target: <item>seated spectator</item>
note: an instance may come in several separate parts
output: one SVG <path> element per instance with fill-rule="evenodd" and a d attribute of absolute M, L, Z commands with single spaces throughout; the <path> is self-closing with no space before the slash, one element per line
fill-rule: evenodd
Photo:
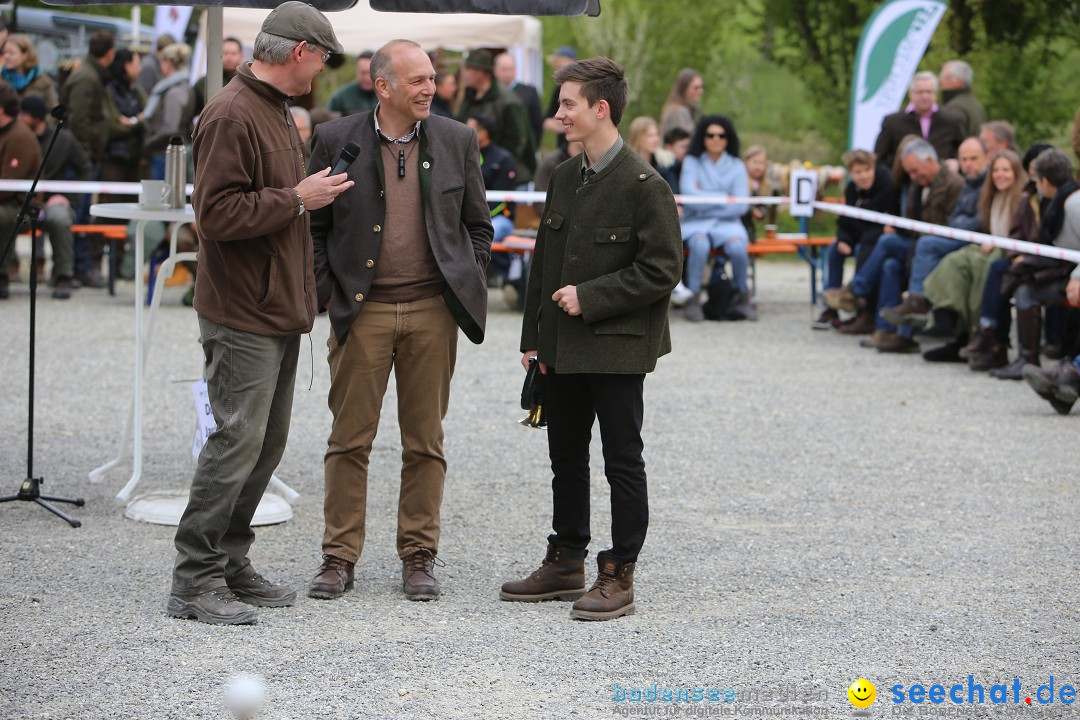
<path fill-rule="evenodd" d="M 992 153 L 1007 149 L 1019 154 L 1019 150 L 1016 144 L 1014 127 L 1006 121 L 991 121 L 982 124 L 978 137 L 983 141 L 988 153 Z"/>
<path fill-rule="evenodd" d="M 457 110 L 459 119 L 464 122 L 471 116 L 482 114 L 492 117 L 495 121 L 500 145 L 514 156 L 517 164 L 516 173 L 519 186 L 531 182 L 537 166 L 535 138 L 526 109 L 518 95 L 495 79 L 491 52 L 486 50 L 474 50 L 467 55 L 463 63 L 462 80 L 466 89 Z"/>
<path fill-rule="evenodd" d="M 465 122 L 476 131 L 481 159 L 481 168 L 486 190 L 513 191 L 517 186 L 515 157 L 496 143 L 497 127 L 494 117 L 481 113 L 469 117 Z M 511 283 L 510 276 L 515 253 L 492 252 L 488 270 L 497 284 L 505 289 L 509 284 L 513 291 L 504 291 L 511 306 L 516 309 L 524 294 Z M 488 203 L 494 233 L 492 243 L 500 243 L 514 231 L 515 204 L 503 201 Z M 517 277 L 512 280 L 521 280 L 521 268 L 518 267 Z"/>
<path fill-rule="evenodd" d="M 748 320 L 757 320 L 757 313 L 751 303 L 748 282 L 748 235 L 740 219 L 748 209 L 744 203 L 688 204 L 683 208 L 682 233 L 688 252 L 684 282 L 693 295 L 686 303 L 684 313 L 688 321 L 697 322 L 705 319 L 699 296 L 711 250 L 720 248 L 731 265 L 732 279 L 739 293 L 734 309 L 736 314 Z M 706 195 L 720 195 L 747 197 L 748 179 L 745 166 L 739 156 L 739 142 L 733 123 L 725 116 L 711 115 L 702 118 L 697 125 L 683 167 L 680 183 L 680 194 L 685 196 Z"/>
<path fill-rule="evenodd" d="M 663 148 L 672 153 L 675 159 L 675 163 L 672 167 L 672 171 L 674 182 L 672 186 L 672 191 L 678 195 L 679 181 L 681 176 L 682 164 L 690 145 L 691 135 L 681 128 L 673 128 L 663 135 Z"/>
<path fill-rule="evenodd" d="M 661 112 L 661 134 L 665 135 L 674 128 L 680 128 L 689 134 L 693 133 L 698 122 L 701 117 L 701 112 L 699 107 L 704 88 L 703 77 L 696 71 L 689 68 L 683 68 L 678 74 Z"/>
<path fill-rule="evenodd" d="M 59 131 L 48 123 L 45 100 L 38 96 L 26 96 L 21 102 L 20 118 L 37 137 L 43 156 L 55 134 L 57 137 L 42 173 L 42 180 L 63 180 L 70 179 L 84 181 L 91 179 L 92 167 L 76 137 L 66 127 Z M 74 206 L 78 201 L 61 194 L 44 193 L 43 221 L 41 226 L 49 238 L 52 248 L 53 265 L 51 282 L 54 286 L 52 297 L 58 299 L 69 299 L 73 288 L 74 266 L 74 247 L 71 229 L 76 217 Z"/>
<path fill-rule="evenodd" d="M 960 349 L 978 330 L 977 326 L 985 283 L 991 264 L 1003 257 L 1003 252 L 994 246 L 969 243 L 959 251 L 946 256 L 927 278 L 925 284 L 926 301 L 932 308 L 930 326 L 915 338 L 920 341 L 945 341 L 946 345 L 924 353 L 924 358 L 930 361 L 958 361 L 963 359 Z M 1028 179 L 1018 155 L 1009 150 L 1002 150 L 990 155 L 988 175 L 978 199 L 978 215 L 981 221 L 979 230 L 1000 237 L 1009 237 L 1018 207 L 1025 199 L 1023 191 Z"/>
<path fill-rule="evenodd" d="M 583 152 L 584 148 L 581 142 L 560 142 L 553 151 L 545 154 L 538 167 L 534 183 L 535 192 L 546 192 L 552 173 L 557 166 Z M 535 202 L 532 206 L 537 216 L 543 216 L 544 202 Z M 564 136 L 559 136 L 564 140 Z"/>
<path fill-rule="evenodd" d="M 826 304 L 832 309 L 854 311 L 869 307 L 869 299 L 876 289 L 878 295 L 877 306 L 879 310 L 899 303 L 908 255 L 919 234 L 913 232 L 909 238 L 894 232 L 884 232 L 871 253 L 850 284 L 839 289 L 826 290 L 822 295 Z M 945 226 L 955 206 L 963 186 L 963 180 L 939 159 L 937 152 L 929 142 L 921 138 L 909 142 L 900 153 L 901 164 L 911 180 L 904 217 Z M 920 347 L 911 338 L 898 335 L 896 326 L 884 320 L 878 312 L 875 331 L 865 345 L 883 352 L 916 352 Z"/>
<path fill-rule="evenodd" d="M 639 156 L 653 167 L 675 192 L 674 186 L 675 180 L 674 172 L 675 156 L 661 147 L 661 139 L 658 126 L 655 120 L 650 117 L 643 116 L 636 118 L 628 125 L 626 142 Z"/>
<path fill-rule="evenodd" d="M 743 159 L 748 171 L 749 195 L 756 197 L 772 197 L 780 195 L 779 184 L 772 174 L 766 149 L 758 144 L 747 149 Z M 758 237 L 756 223 L 764 223 L 767 227 L 772 226 L 775 231 L 778 209 L 777 205 L 756 204 L 751 206 L 742 219 L 751 243 Z"/>
<path fill-rule="evenodd" d="M 969 359 L 969 370 L 983 372 L 1007 366 L 1012 322 L 1011 292 L 1006 295 L 1002 294 L 1004 275 L 1019 253 L 1009 251 L 990 263 L 983 288 L 978 326 L 973 329 L 971 342 L 959 351 L 961 356 Z M 1031 176 L 1031 165 L 1037 156 L 1053 146 L 1040 142 L 1029 148 L 1022 159 L 1022 167 L 1029 178 L 1019 202 L 1008 233 L 1009 237 L 1030 242 L 1039 242 L 1039 230 L 1040 220 L 1050 201 L 1041 197 Z"/>
<path fill-rule="evenodd" d="M 165 151 L 171 137 L 178 135 L 190 143 L 190 137 L 185 137 L 184 116 L 191 91 L 188 66 L 191 56 L 191 48 L 185 44 L 172 44 L 161 52 L 160 67 L 163 77 L 152 89 L 144 110 L 147 127 L 143 150 L 149 158 L 151 178 L 165 179 Z"/>
<path fill-rule="evenodd" d="M 1006 292 L 1009 285 L 1016 287 L 1013 295 L 1016 308 L 1018 347 L 1017 358 L 1007 366 L 991 371 L 991 375 L 1000 379 L 1022 380 L 1024 366 L 1040 366 L 1040 353 L 1042 305 L 1065 302 L 1068 295 L 1077 296 L 1080 291 L 1080 270 L 1076 263 L 1035 256 L 1020 255 L 1006 272 L 1003 288 Z M 1031 173 L 1039 193 L 1050 201 L 1040 221 L 1039 242 L 1073 250 L 1080 250 L 1080 187 L 1074 179 L 1071 163 L 1065 154 L 1052 148 L 1040 154 L 1031 165 Z"/>
<path fill-rule="evenodd" d="M 56 88 L 52 78 L 41 68 L 35 47 L 27 35 L 17 33 L 9 35 L 3 46 L 3 55 L 4 63 L 0 74 L 16 91 L 21 99 L 32 96 L 40 97 L 44 101 L 47 111 L 51 111 L 58 103 Z"/>
<path fill-rule="evenodd" d="M 896 156 L 900 141 L 907 135 L 914 134 L 926 139 L 935 149 L 940 160 L 955 159 L 960 143 L 965 139 L 960 119 L 948 111 L 940 109 L 936 102 L 938 85 L 936 76 L 931 72 L 920 72 L 915 74 L 909 87 L 909 104 L 902 111 L 888 115 L 882 120 L 882 126 L 875 145 L 875 152 L 880 162 L 890 166 Z"/>
<path fill-rule="evenodd" d="M 907 295 L 899 305 L 882 309 L 881 314 L 886 322 L 897 325 L 905 325 L 899 331 L 902 336 L 910 338 L 915 327 L 921 328 L 927 324 L 930 305 L 924 295 L 924 282 L 931 272 L 945 256 L 966 246 L 967 242 L 933 235 L 921 235 L 915 244 Z M 949 227 L 976 232 L 983 225 L 978 202 L 986 176 L 986 155 L 981 140 L 969 137 L 960 147 L 959 156 L 961 171 L 965 181 L 962 190 L 948 222 Z"/>
<path fill-rule="evenodd" d="M 878 163 L 875 154 L 863 150 L 855 150 L 844 154 L 843 161 L 851 178 L 845 188 L 845 205 L 872 211 L 892 214 L 897 211 L 897 200 L 892 174 L 886 166 Z M 828 246 L 826 253 L 825 289 L 838 289 L 842 285 L 844 260 L 850 256 L 856 259 L 856 271 L 864 263 L 883 231 L 881 224 L 844 216 L 837 216 L 837 240 Z M 839 328 L 840 320 L 837 310 L 826 308 L 812 326 L 817 329 Z M 870 325 L 868 332 L 873 330 L 873 318 L 867 315 Z"/>
<path fill-rule="evenodd" d="M 0 154 L 5 160 L 0 166 L 0 180 L 29 180 L 33 178 L 41 162 L 41 151 L 37 139 L 19 118 L 20 112 L 18 93 L 7 83 L 0 83 Z M 9 295 L 9 274 L 12 261 L 15 257 L 15 246 L 7 244 L 6 239 L 10 237 L 15 228 L 24 193 L 5 191 L 0 193 L 0 237 L 5 239 L 0 248 L 0 300 L 7 299 Z"/>
<path fill-rule="evenodd" d="M 435 79 L 435 92 L 431 100 L 431 113 L 450 118 L 454 118 L 454 106 L 458 90 L 458 83 L 456 74 L 451 72 L 444 71 L 436 73 Z"/>

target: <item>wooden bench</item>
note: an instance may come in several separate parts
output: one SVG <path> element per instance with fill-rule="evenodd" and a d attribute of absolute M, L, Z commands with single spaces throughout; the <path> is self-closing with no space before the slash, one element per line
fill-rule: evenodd
<path fill-rule="evenodd" d="M 824 271 L 824 259 L 819 249 L 829 245 L 836 239 L 832 237 L 809 237 L 800 233 L 782 234 L 774 238 L 760 238 L 748 246 L 748 253 L 751 262 L 750 275 L 752 294 L 756 289 L 756 268 L 753 260 L 759 257 L 775 254 L 796 254 L 808 264 L 810 272 L 811 304 L 815 303 L 818 292 L 818 271 Z M 533 251 L 536 239 L 518 235 L 509 235 L 501 242 L 492 244 L 492 252 L 507 252 L 527 255 Z M 724 255 L 721 249 L 712 250 L 711 256 L 718 257 Z"/>
<path fill-rule="evenodd" d="M 116 243 L 127 240 L 127 225 L 121 224 L 73 224 L 70 229 L 73 235 L 82 234 L 100 235 L 104 239 L 108 241 L 109 253 L 109 259 L 108 290 L 110 295 L 115 295 L 115 280 L 118 270 L 118 247 Z M 43 229 L 39 227 L 37 231 L 37 238 L 43 238 L 45 234 Z"/>

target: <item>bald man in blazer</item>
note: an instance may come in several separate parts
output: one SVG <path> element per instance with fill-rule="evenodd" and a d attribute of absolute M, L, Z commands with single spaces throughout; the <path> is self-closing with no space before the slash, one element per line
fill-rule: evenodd
<path fill-rule="evenodd" d="M 329 311 L 331 333 L 328 341 L 331 384 L 329 403 L 334 419 L 325 460 L 323 563 L 309 587 L 309 597 L 336 599 L 353 585 L 353 570 L 364 543 L 368 462 L 390 373 L 394 370 L 403 451 L 396 548 L 402 563 L 403 592 L 409 600 L 437 600 L 441 590 L 434 573 L 439 537 L 439 514 L 446 471 L 442 422 L 447 411 L 459 329 L 475 344 L 484 338 L 487 299 L 486 270 L 493 233 L 485 195 L 475 131 L 457 121 L 429 114 L 435 74 L 428 56 L 414 43 L 400 39 L 387 44 L 372 57 L 371 71 L 380 105 L 374 110 L 319 124 L 314 134 L 309 168 L 312 172 L 334 165 L 342 148 L 352 140 L 361 150 L 347 172 L 356 185 L 340 195 L 335 207 L 311 213 L 318 303 Z"/>

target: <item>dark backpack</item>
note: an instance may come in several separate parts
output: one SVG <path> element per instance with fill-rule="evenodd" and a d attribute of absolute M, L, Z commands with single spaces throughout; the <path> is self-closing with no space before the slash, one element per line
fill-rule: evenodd
<path fill-rule="evenodd" d="M 724 320 L 735 320 L 742 319 L 742 316 L 734 312 L 739 293 L 734 284 L 723 271 L 714 273 L 707 288 L 707 301 L 701 306 L 706 319 L 715 321 Z"/>

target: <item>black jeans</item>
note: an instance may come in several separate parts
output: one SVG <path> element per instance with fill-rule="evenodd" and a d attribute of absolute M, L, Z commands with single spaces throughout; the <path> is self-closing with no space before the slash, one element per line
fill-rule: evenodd
<path fill-rule="evenodd" d="M 601 552 L 624 562 L 635 562 L 645 539 L 648 523 L 648 503 L 645 468 L 642 456 L 643 388 L 644 375 L 594 374 L 559 374 L 550 368 L 546 377 L 545 405 L 548 423 L 549 453 L 553 475 L 553 533 L 548 539 L 553 545 L 584 550 L 590 542 L 590 483 L 589 450 L 593 420 L 599 420 L 606 474 L 611 493 L 612 549 Z"/>

